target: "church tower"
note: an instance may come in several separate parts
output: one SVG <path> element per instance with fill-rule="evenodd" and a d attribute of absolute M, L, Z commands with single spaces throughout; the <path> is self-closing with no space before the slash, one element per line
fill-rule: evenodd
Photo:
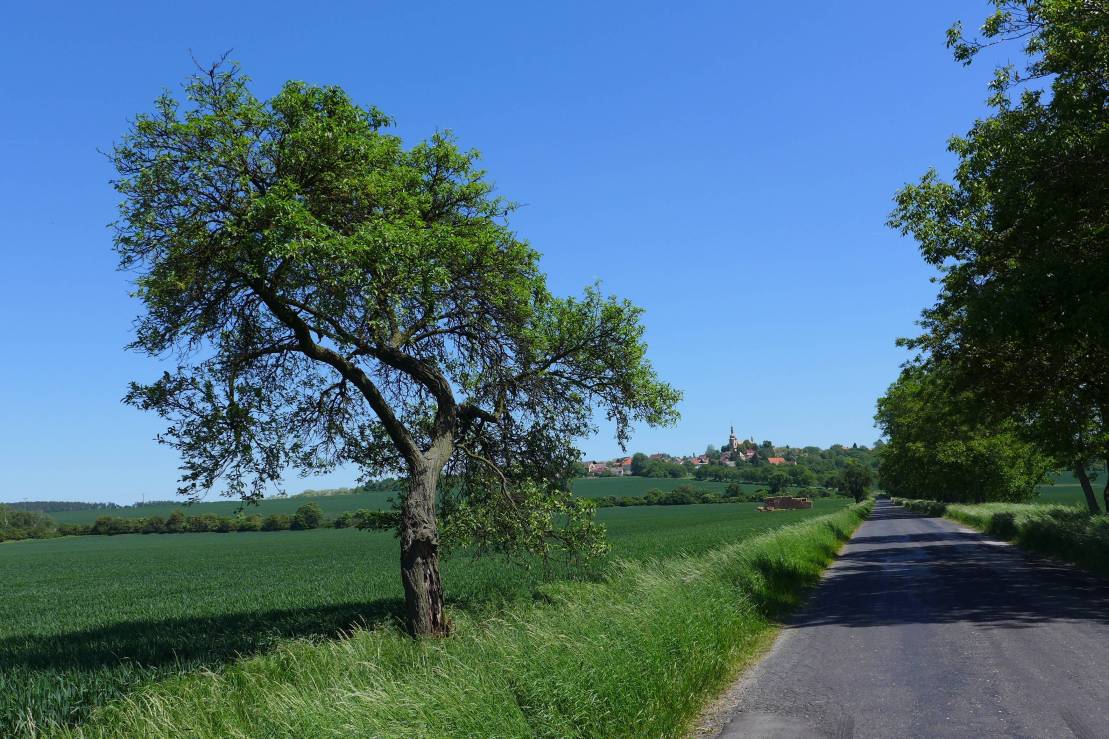
<path fill-rule="evenodd" d="M 735 452 L 739 450 L 739 444 L 734 432 L 734 425 L 730 427 L 730 434 L 728 443 L 728 447 L 730 451 Z"/>

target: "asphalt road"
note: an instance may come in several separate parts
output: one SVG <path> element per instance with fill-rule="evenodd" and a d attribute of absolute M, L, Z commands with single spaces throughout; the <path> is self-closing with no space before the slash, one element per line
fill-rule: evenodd
<path fill-rule="evenodd" d="M 947 520 L 919 517 L 880 500 L 803 609 L 785 631 L 766 658 L 733 688 L 733 711 L 721 737 L 1109 737 L 1109 585 L 1069 567 L 1025 555 L 1017 548 L 991 540 Z"/>

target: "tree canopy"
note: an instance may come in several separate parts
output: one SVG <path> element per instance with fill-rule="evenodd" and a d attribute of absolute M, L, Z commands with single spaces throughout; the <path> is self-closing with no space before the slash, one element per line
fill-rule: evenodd
<path fill-rule="evenodd" d="M 852 496 L 858 503 L 864 500 L 874 480 L 874 475 L 871 469 L 857 462 L 852 460 L 841 469 L 834 481 L 836 487 L 841 494 Z"/>
<path fill-rule="evenodd" d="M 562 484 L 579 455 L 573 441 L 593 430 L 593 408 L 601 408 L 623 444 L 636 423 L 673 423 L 679 393 L 658 379 L 646 357 L 640 309 L 589 286 L 580 297 L 559 298 L 548 291 L 537 253 L 508 226 L 514 205 L 495 195 L 474 151 L 463 151 L 446 132 L 409 148 L 387 130 L 392 121 L 376 108 L 360 108 L 338 87 L 289 82 L 270 101 L 257 99 L 237 67 L 221 63 L 190 78 L 182 102 L 166 92 L 150 113 L 139 115 L 112 153 L 122 205 L 114 236 L 122 268 L 136 272 L 136 294 L 144 306 L 132 348 L 177 362 L 155 382 L 132 385 L 126 402 L 163 415 L 170 425 L 160 440 L 178 449 L 182 459 L 181 494 L 195 496 L 221 483 L 229 494 L 255 501 L 291 468 L 309 474 L 353 463 L 369 478 L 394 471 L 408 479 L 398 520 L 410 627 L 416 634 L 445 632 L 438 572 L 440 475 L 449 475 L 449 509 L 460 514 L 453 532 L 483 540 L 513 540 L 544 548 L 551 539 L 569 542 L 574 529 L 551 522 L 558 513 L 585 526 L 589 504 L 571 499 Z"/>
<path fill-rule="evenodd" d="M 952 138 L 948 148 L 959 158 L 952 182 L 945 181 L 933 170 L 898 193 L 890 224 L 917 239 L 923 257 L 940 272 L 938 302 L 923 312 L 922 334 L 904 343 L 947 368 L 958 390 L 974 389 L 983 415 L 997 422 L 1010 421 L 1059 464 L 1075 468 L 1093 511 L 1098 509 L 1085 472 L 1087 465 L 1109 458 L 1109 299 L 1103 283 L 1109 271 L 1109 117 L 1106 100 L 1109 93 L 1109 7 L 1089 0 L 994 0 L 995 12 L 984 22 L 981 38 L 967 38 L 958 24 L 949 31 L 948 40 L 957 60 L 969 64 L 986 47 L 1009 42 L 1023 44 L 1025 64 L 999 67 L 989 90 L 990 115 L 977 121 L 965 135 Z"/>
<path fill-rule="evenodd" d="M 1013 422 L 981 425 L 974 422 L 976 403 L 970 391 L 956 392 L 944 375 L 933 367 L 908 366 L 878 402 L 876 424 L 890 440 L 879 451 L 881 489 L 898 496 L 949 502 L 1026 501 L 1035 496 L 1035 486 L 1043 480 L 1050 464 L 1034 445 L 1019 438 Z"/>

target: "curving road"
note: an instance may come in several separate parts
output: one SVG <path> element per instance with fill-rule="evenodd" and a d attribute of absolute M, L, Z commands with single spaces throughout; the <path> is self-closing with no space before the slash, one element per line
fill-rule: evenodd
<path fill-rule="evenodd" d="M 869 519 L 858 529 L 805 608 L 788 627 L 765 659 L 734 687 L 729 697 L 733 707 L 719 736 L 763 738 L 806 737 L 1109 737 L 1109 584 L 994 541 L 946 520 L 916 516 L 880 500 Z"/>

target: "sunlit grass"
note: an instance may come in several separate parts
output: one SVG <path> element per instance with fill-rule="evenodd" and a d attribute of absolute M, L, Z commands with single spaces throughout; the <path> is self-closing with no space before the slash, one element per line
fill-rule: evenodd
<path fill-rule="evenodd" d="M 83 537 L 0 544 L 0 737 L 36 726 L 79 721 L 90 708 L 120 696 L 141 683 L 205 666 L 214 668 L 245 655 L 274 650 L 293 638 L 327 641 L 355 625 L 390 623 L 400 612 L 397 541 L 387 533 L 331 529 L 299 532 Z M 773 528 L 841 508 L 844 499 L 817 500 L 817 509 L 766 514 L 756 512 L 754 503 L 605 509 L 598 516 L 609 528 L 614 560 L 669 559 L 682 554 L 695 556 Z M 523 569 L 494 559 L 473 559 L 461 553 L 445 561 L 444 576 L 451 611 L 458 620 L 481 619 L 544 594 L 552 581 L 574 574 L 564 570 Z"/>
<path fill-rule="evenodd" d="M 563 582 L 543 586 L 545 600 L 518 604 L 494 616 L 476 617 L 465 611 L 454 612 L 456 632 L 451 638 L 416 643 L 388 627 L 356 631 L 350 638 L 316 644 L 300 641 L 285 642 L 272 652 L 232 663 L 219 672 L 181 675 L 153 683 L 101 708 L 77 733 L 84 736 L 382 736 L 680 736 L 705 700 L 762 648 L 778 617 L 796 604 L 859 521 L 865 506 L 779 529 L 694 556 L 681 555 L 619 564 L 601 582 Z"/>

